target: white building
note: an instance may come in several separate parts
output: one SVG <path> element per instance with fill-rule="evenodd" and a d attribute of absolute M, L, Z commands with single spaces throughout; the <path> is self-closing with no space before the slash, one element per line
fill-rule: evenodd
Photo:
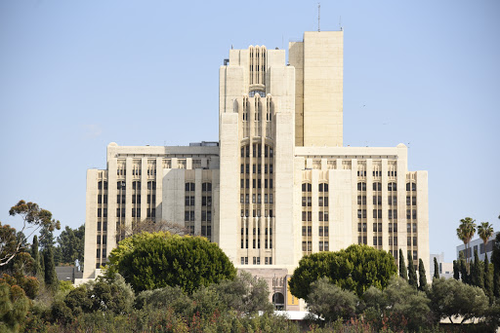
<path fill-rule="evenodd" d="M 480 260 L 485 261 L 485 252 L 488 256 L 488 259 L 491 263 L 491 256 L 493 252 L 493 248 L 495 243 L 495 239 L 498 232 L 495 232 L 489 239 L 485 249 L 483 240 L 480 238 L 475 239 L 470 241 L 467 251 L 464 244 L 462 244 L 456 247 L 457 259 L 459 258 L 460 252 L 464 252 L 464 258 L 470 260 L 474 260 L 474 252 L 477 251 Z"/>
<path fill-rule="evenodd" d="M 86 241 L 84 278 L 93 278 L 122 235 L 116 235 L 117 226 L 129 225 L 135 220 L 163 220 L 183 224 L 193 233 L 204 236 L 219 244 L 237 268 L 247 270 L 266 278 L 272 290 L 273 302 L 290 310 L 298 308 L 298 301 L 287 290 L 287 280 L 302 256 L 319 251 L 336 251 L 355 243 L 364 244 L 389 251 L 397 258 L 399 249 L 410 251 L 416 265 L 420 257 L 429 268 L 427 171 L 409 171 L 407 167 L 407 146 L 400 144 L 394 148 L 343 147 L 343 31 L 305 32 L 303 41 L 289 43 L 288 63 L 285 50 L 269 50 L 262 46 L 251 46 L 247 49 L 231 50 L 220 69 L 219 86 L 219 142 L 197 144 L 184 147 L 123 147 L 113 143 L 108 146 L 106 170 L 88 170 L 87 177 Z"/>
<path fill-rule="evenodd" d="M 437 258 L 439 276 L 448 279 L 453 277 L 453 263 L 447 262 L 444 261 L 444 253 L 439 253 L 441 254 L 430 254 L 430 277 L 432 278 L 434 275 L 434 258 Z"/>

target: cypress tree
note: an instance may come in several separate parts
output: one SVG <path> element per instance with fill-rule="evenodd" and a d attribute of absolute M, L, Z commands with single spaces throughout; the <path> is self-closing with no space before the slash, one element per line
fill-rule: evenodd
<path fill-rule="evenodd" d="M 44 282 L 45 280 L 45 262 L 44 255 L 43 251 L 42 251 L 39 256 L 40 256 L 40 269 L 40 282 Z"/>
<path fill-rule="evenodd" d="M 437 260 L 436 256 L 435 258 L 434 256 L 434 273 L 433 278 L 435 278 L 439 279 L 440 275 L 439 277 L 439 266 Z M 455 263 L 454 261 L 454 265 L 455 267 Z"/>
<path fill-rule="evenodd" d="M 461 278 L 462 282 L 465 283 L 470 284 L 469 275 L 467 268 L 467 264 L 465 258 L 463 254 L 463 252 L 461 252 L 459 256 L 459 266 Z"/>
<path fill-rule="evenodd" d="M 475 286 L 477 286 L 483 289 L 484 287 L 484 272 L 483 268 L 482 263 L 479 259 L 479 256 L 476 249 L 474 252 L 474 262 L 471 268 L 471 284 Z"/>
<path fill-rule="evenodd" d="M 453 260 L 453 275 L 454 279 L 459 280 L 460 278 L 460 271 L 458 262 L 455 260 Z"/>
<path fill-rule="evenodd" d="M 490 299 L 491 301 L 493 294 L 493 280 L 492 271 L 490 268 L 490 264 L 487 256 L 485 257 L 484 266 L 484 287 L 485 293 Z"/>
<path fill-rule="evenodd" d="M 422 259 L 419 259 L 419 263 L 418 267 L 419 273 L 419 290 L 424 291 L 427 289 L 427 284 L 426 273 L 424 265 Z"/>
<path fill-rule="evenodd" d="M 33 270 L 32 272 L 33 276 L 34 276 L 40 279 L 42 271 L 40 264 L 40 258 L 39 247 L 38 238 L 36 234 L 33 238 L 33 243 L 31 249 L 31 255 L 34 260 Z"/>
<path fill-rule="evenodd" d="M 399 249 L 399 274 L 406 282 L 408 279 L 406 267 L 406 266 L 402 249 Z"/>
<path fill-rule="evenodd" d="M 58 284 L 58 280 L 54 262 L 53 254 L 53 250 L 52 247 L 48 247 L 44 252 L 45 274 L 45 285 L 51 289 L 53 290 L 57 290 Z"/>
<path fill-rule="evenodd" d="M 491 261 L 493 264 L 493 287 L 494 291 L 493 292 L 495 297 L 500 298 L 500 233 L 497 233 L 495 240 L 495 242 L 493 245 L 493 252 L 491 256 Z"/>
<path fill-rule="evenodd" d="M 413 261 L 410 250 L 409 252 L 408 250 L 408 257 L 407 255 L 408 265 L 408 283 L 416 289 L 418 288 L 418 284 L 416 272 L 413 262 Z"/>

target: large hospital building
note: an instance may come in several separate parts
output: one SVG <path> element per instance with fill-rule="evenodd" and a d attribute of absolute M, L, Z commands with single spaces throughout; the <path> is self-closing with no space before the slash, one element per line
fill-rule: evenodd
<path fill-rule="evenodd" d="M 287 290 L 287 279 L 293 272 L 302 256 L 321 251 L 336 251 L 353 244 L 364 244 L 389 251 L 397 260 L 399 249 L 412 254 L 415 264 L 420 257 L 429 268 L 428 191 L 428 175 L 426 171 L 408 171 L 407 146 L 402 144 L 392 147 L 343 147 L 343 31 L 305 32 L 302 42 L 290 42 L 287 62 L 285 50 L 254 46 L 244 49 L 231 49 L 219 73 L 219 142 L 200 142 L 187 146 L 122 146 L 112 143 L 107 146 L 107 166 L 104 170 L 90 169 L 87 174 L 85 256 L 84 279 L 94 278 L 121 236 L 120 227 L 130 225 L 136 220 L 166 221 L 181 224 L 194 234 L 206 237 L 219 245 L 238 269 L 244 269 L 267 279 L 274 304 L 287 309 L 296 309 L 299 303 Z"/>

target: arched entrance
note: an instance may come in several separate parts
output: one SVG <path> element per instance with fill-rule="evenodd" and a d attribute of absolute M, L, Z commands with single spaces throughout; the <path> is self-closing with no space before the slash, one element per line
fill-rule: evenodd
<path fill-rule="evenodd" d="M 273 294 L 272 298 L 272 302 L 276 310 L 284 310 L 284 296 L 282 293 L 278 292 L 277 292 Z"/>

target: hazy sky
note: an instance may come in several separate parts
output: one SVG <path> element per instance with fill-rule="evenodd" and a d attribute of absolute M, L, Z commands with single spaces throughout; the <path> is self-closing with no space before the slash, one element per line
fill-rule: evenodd
<path fill-rule="evenodd" d="M 0 221 L 19 227 L 21 218 L 8 216 L 8 209 L 21 199 L 37 202 L 63 224 L 76 228 L 85 222 L 86 169 L 105 168 L 106 147 L 111 141 L 123 145 L 186 145 L 190 142 L 218 140 L 218 71 L 231 48 L 246 48 L 250 45 L 286 48 L 289 41 L 301 39 L 304 31 L 317 30 L 317 1 L 129 1 L 5 0 L 0 2 Z M 429 170 L 429 216 L 431 253 L 445 252 L 445 260 L 451 261 L 460 242 L 455 234 L 460 218 L 471 216 L 478 222 L 489 221 L 500 231 L 500 133 L 500 1 L 463 0 L 375 1 L 338 0 L 321 2 L 321 30 L 344 30 L 344 144 L 352 146 L 395 146 L 401 142 L 409 146 L 409 170 Z"/>

